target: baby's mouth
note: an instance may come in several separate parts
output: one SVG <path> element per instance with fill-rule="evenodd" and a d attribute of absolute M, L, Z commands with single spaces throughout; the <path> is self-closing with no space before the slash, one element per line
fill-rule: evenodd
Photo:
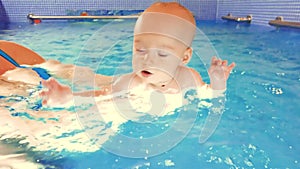
<path fill-rule="evenodd" d="M 141 71 L 142 76 L 144 77 L 148 77 L 152 75 L 152 73 L 146 70 L 142 70 L 144 71 Z"/>

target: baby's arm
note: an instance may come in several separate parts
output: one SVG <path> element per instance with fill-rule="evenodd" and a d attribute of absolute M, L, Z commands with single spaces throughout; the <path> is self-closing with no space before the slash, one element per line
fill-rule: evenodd
<path fill-rule="evenodd" d="M 108 94 L 112 91 L 110 86 L 106 87 L 102 86 L 101 90 L 91 91 L 87 91 L 83 92 L 73 93 L 70 87 L 65 85 L 60 84 L 58 81 L 53 78 L 48 79 L 50 80 L 44 80 L 43 79 L 42 84 L 47 90 L 42 91 L 40 94 L 43 100 L 42 103 L 43 105 L 54 106 L 60 106 L 72 101 L 74 96 L 91 97 Z"/>
<path fill-rule="evenodd" d="M 47 60 L 47 61 L 41 64 L 35 66 L 37 66 L 46 69 L 51 75 L 57 78 L 67 79 L 71 81 L 75 84 L 78 85 L 89 85 L 92 83 L 96 85 L 97 86 L 101 86 L 109 84 L 112 81 L 113 77 L 111 76 L 107 76 L 93 73 L 95 72 L 90 69 L 91 68 L 79 66 L 69 64 L 65 64 L 60 62 L 56 60 Z"/>
<path fill-rule="evenodd" d="M 89 97 L 96 97 L 98 96 L 111 94 L 126 90 L 131 86 L 130 81 L 134 75 L 132 74 L 126 74 L 119 77 L 108 77 L 111 79 L 108 83 L 99 85 L 100 90 L 91 91 L 77 92 L 78 93 L 73 92 L 69 86 L 63 85 L 53 78 L 51 78 L 47 80 L 42 80 L 42 84 L 47 90 L 42 91 L 39 95 L 43 98 L 42 104 L 54 107 L 57 106 L 62 106 L 73 100 L 74 96 Z M 96 86 L 98 84 L 97 81 L 100 83 L 102 75 L 98 75 L 95 79 Z M 106 75 L 105 78 L 106 80 Z"/>

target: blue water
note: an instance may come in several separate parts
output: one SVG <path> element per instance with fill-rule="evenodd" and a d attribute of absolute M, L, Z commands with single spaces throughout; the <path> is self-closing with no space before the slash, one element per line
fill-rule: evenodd
<path fill-rule="evenodd" d="M 156 156 L 140 158 L 131 158 L 119 156 L 101 149 L 95 152 L 82 152 L 78 153 L 64 152 L 58 153 L 30 151 L 28 154 L 36 161 L 49 168 L 78 169 L 89 168 L 138 169 L 155 168 L 197 169 L 224 168 L 300 168 L 300 116 L 299 112 L 300 88 L 300 31 L 291 29 L 278 29 L 267 26 L 247 25 L 223 22 L 206 22 L 198 21 L 198 27 L 207 37 L 202 36 L 194 42 L 195 55 L 189 65 L 199 71 L 207 83 L 209 79 L 204 66 L 207 62 L 202 63 L 198 56 L 218 54 L 221 58 L 237 64 L 228 81 L 225 110 L 215 133 L 203 144 L 198 143 L 198 137 L 207 115 L 207 109 L 200 108 L 192 129 L 182 141 L 171 149 Z M 117 26 L 107 27 L 107 22 L 71 22 L 43 23 L 38 25 L 20 24 L 8 25 L 0 31 L 0 39 L 15 41 L 35 51 L 47 59 L 57 59 L 64 63 L 70 63 L 85 66 L 90 66 L 95 72 L 107 75 L 131 72 L 132 25 L 135 21 L 119 21 Z M 131 137 L 150 136 L 161 133 L 161 127 L 176 120 L 177 115 L 175 110 L 175 114 L 160 118 L 154 126 L 138 126 L 130 121 L 120 126 L 120 132 L 127 134 L 134 133 L 139 133 Z M 202 45 L 201 40 L 213 47 L 206 53 L 201 53 L 202 51 L 206 52 Z M 12 117 L 18 115 L 12 113 Z"/>

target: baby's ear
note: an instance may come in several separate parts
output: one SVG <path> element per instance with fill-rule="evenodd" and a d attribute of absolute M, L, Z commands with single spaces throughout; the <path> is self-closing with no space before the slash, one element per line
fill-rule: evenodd
<path fill-rule="evenodd" d="M 182 62 L 185 64 L 189 63 L 190 59 L 191 61 L 192 55 L 192 49 L 193 48 L 189 47 L 185 50 L 184 55 L 182 59 Z"/>

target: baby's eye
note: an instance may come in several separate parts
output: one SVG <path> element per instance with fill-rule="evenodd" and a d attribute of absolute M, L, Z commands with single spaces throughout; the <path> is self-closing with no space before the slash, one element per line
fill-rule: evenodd
<path fill-rule="evenodd" d="M 159 50 L 158 55 L 162 57 L 166 57 L 170 54 L 164 51 L 160 51 Z"/>
<path fill-rule="evenodd" d="M 142 48 L 136 48 L 136 51 L 140 53 L 145 53 L 146 51 L 146 49 Z"/>

